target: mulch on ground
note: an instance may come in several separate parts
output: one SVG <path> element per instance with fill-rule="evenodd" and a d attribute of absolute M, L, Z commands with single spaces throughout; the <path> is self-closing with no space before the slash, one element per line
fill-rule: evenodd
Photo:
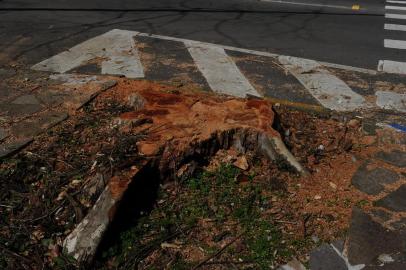
<path fill-rule="evenodd" d="M 154 209 L 137 220 L 130 229 L 116 233 L 124 241 L 103 246 L 94 266 L 105 268 L 135 266 L 140 268 L 173 269 L 173 265 L 195 267 L 204 264 L 206 269 L 227 269 L 231 264 L 252 269 L 263 267 L 257 262 L 262 261 L 274 266 L 296 256 L 305 263 L 307 251 L 322 241 L 328 241 L 342 236 L 347 228 L 352 206 L 357 205 L 367 208 L 366 197 L 351 186 L 351 177 L 361 162 L 358 157 L 370 154 L 372 148 L 376 151 L 378 147 L 365 142 L 359 121 L 338 121 L 328 116 L 296 111 L 280 106 L 274 109 L 279 117 L 278 127 L 287 146 L 311 174 L 307 177 L 300 177 L 288 171 L 246 155 L 249 165 L 247 170 L 239 169 L 232 165 L 235 159 L 242 158 L 237 154 L 225 154 L 213 159 L 213 167 L 201 168 L 199 173 L 188 178 L 183 183 L 173 182 L 162 187 Z M 41 269 L 45 267 L 57 267 L 74 268 L 79 267 L 74 259 L 64 254 L 61 247 L 64 239 L 82 219 L 97 199 L 105 185 L 104 176 L 112 176 L 117 170 L 125 170 L 144 159 L 139 154 L 136 143 L 146 135 L 142 132 L 135 134 L 112 125 L 113 119 L 133 109 L 120 100 L 120 85 L 127 82 L 123 80 L 115 87 L 100 95 L 60 125 L 39 136 L 32 144 L 17 154 L 0 162 L 0 269 Z M 131 81 L 131 87 L 149 88 L 174 93 L 180 93 L 176 87 L 151 83 L 144 81 Z M 171 215 L 182 216 L 174 224 Z M 211 258 L 227 262 L 217 264 Z M 138 252 L 140 246 L 149 247 Z M 163 231 L 168 238 L 162 238 Z M 161 224 L 150 220 L 160 220 Z"/>

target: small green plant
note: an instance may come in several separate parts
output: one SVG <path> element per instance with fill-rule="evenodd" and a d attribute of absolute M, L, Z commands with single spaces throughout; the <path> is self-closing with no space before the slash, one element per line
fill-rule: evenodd
<path fill-rule="evenodd" d="M 255 174 L 250 175 L 247 182 L 242 183 L 238 182 L 238 175 L 242 173 L 239 169 L 231 165 L 223 164 L 214 172 L 204 171 L 183 182 L 178 186 L 176 195 L 171 195 L 161 190 L 158 197 L 159 207 L 153 209 L 151 213 L 140 218 L 136 226 L 120 234 L 120 243 L 116 246 L 110 248 L 104 255 L 105 259 L 114 258 L 115 266 L 122 269 L 137 265 L 145 258 L 154 253 L 156 260 L 154 267 L 161 270 L 164 265 L 170 265 L 170 269 L 190 269 L 199 263 L 186 260 L 176 252 L 168 259 L 168 250 L 159 252 L 161 243 L 174 240 L 182 245 L 198 246 L 200 250 L 208 256 L 215 255 L 224 244 L 234 240 L 240 240 L 240 248 L 231 245 L 219 255 L 231 261 L 243 261 L 253 265 L 255 269 L 268 269 L 273 266 L 292 257 L 295 248 L 301 249 L 309 242 L 303 241 L 295 241 L 282 232 L 279 224 L 274 222 L 271 214 L 266 214 L 268 209 L 272 206 L 271 199 L 264 190 L 271 191 L 267 182 L 255 182 Z M 200 227 L 203 220 L 208 221 L 212 227 L 209 231 L 205 231 L 204 235 L 210 234 L 211 230 L 216 234 L 210 236 L 210 242 L 198 242 L 193 235 L 200 235 L 204 229 Z M 226 228 L 224 224 L 231 224 Z M 222 245 L 212 243 L 224 243 Z M 274 197 L 275 192 L 271 192 Z"/>

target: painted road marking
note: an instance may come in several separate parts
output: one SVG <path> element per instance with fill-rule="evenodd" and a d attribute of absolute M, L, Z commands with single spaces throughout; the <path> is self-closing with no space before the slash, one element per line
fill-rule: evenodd
<path fill-rule="evenodd" d="M 189 51 L 197 66 L 207 81 L 212 90 L 219 93 L 231 95 L 239 97 L 246 97 L 247 94 L 260 97 L 260 95 L 241 72 L 233 61 L 226 53 L 223 48 L 216 46 L 210 46 L 197 42 L 190 41 L 185 43 Z"/>
<path fill-rule="evenodd" d="M 384 27 L 385 30 L 389 30 L 402 31 L 406 31 L 406 25 L 390 24 L 385 24 Z"/>
<path fill-rule="evenodd" d="M 32 69 L 37 70 L 64 73 L 82 65 L 93 59 L 101 58 L 101 74 L 123 75 L 129 78 L 140 78 L 144 77 L 143 68 L 133 38 L 139 32 L 128 31 L 115 29 L 104 34 L 88 40 L 75 46 L 68 50 L 56 55 L 33 66 Z"/>
<path fill-rule="evenodd" d="M 384 39 L 384 47 L 387 48 L 402 49 L 406 49 L 406 41 L 400 40 Z"/>
<path fill-rule="evenodd" d="M 300 58 L 296 58 L 298 61 L 312 63 L 320 70 L 312 74 L 302 74 L 294 72 L 295 66 L 293 65 L 283 65 L 286 69 L 290 71 L 292 75 L 296 77 L 303 86 L 324 106 L 332 110 L 345 111 L 349 111 L 368 107 L 364 98 L 354 92 L 341 80 L 323 68 L 323 66 L 371 74 L 376 74 L 376 71 L 322 62 L 317 62 L 312 60 Z M 266 52 L 256 51 L 228 46 L 216 45 L 211 43 L 199 42 L 198 43 L 203 46 L 211 46 L 220 47 L 227 50 L 234 51 L 279 59 L 289 58 L 293 59 L 294 57 L 283 56 Z M 182 42 L 186 44 L 191 41 L 185 39 L 145 33 L 139 33 L 138 36 L 145 36 L 153 38 Z"/>
<path fill-rule="evenodd" d="M 385 18 L 390 19 L 405 19 L 406 21 L 406 15 L 400 14 L 385 14 Z"/>
<path fill-rule="evenodd" d="M 221 47 L 222 49 L 233 51 L 261 56 L 270 57 L 276 58 L 283 55 L 281 55 L 262 51 L 258 51 L 247 49 L 224 45 L 220 45 L 212 43 L 204 42 L 199 42 L 202 44 Z M 363 73 L 374 75 L 377 73 L 375 70 L 368 69 L 332 63 L 319 61 L 319 63 L 325 66 L 334 68 Z M 182 42 L 187 42 L 191 40 L 186 39 L 160 35 L 144 33 L 139 33 L 138 36 L 143 36 L 158 39 L 175 41 Z"/>
<path fill-rule="evenodd" d="M 389 73 L 402 74 L 406 74 L 406 62 L 400 62 L 388 60 L 380 60 L 378 66 L 378 70 L 381 71 Z"/>
<path fill-rule="evenodd" d="M 406 1 L 397 1 L 388 0 L 385 2 L 389 3 L 394 4 L 406 4 Z"/>
<path fill-rule="evenodd" d="M 401 62 L 389 60 L 379 60 L 377 70 L 389 73 L 406 74 L 406 62 Z M 384 47 L 394 49 L 406 49 L 406 41 L 402 40 L 384 39 Z M 384 29 L 391 31 L 406 31 L 406 25 L 396 24 L 384 24 Z M 406 19 L 406 15 L 400 14 L 385 14 L 385 18 L 390 19 Z M 398 6 L 385 6 L 386 9 L 393 10 L 406 10 L 406 7 Z M 387 2 L 396 2 L 391 0 Z"/>
<path fill-rule="evenodd" d="M 297 2 L 288 1 L 276 0 L 258 0 L 261 2 L 265 2 L 281 4 L 292 5 L 296 5 L 312 7 L 325 8 L 330 8 L 343 9 L 350 10 L 353 8 L 350 6 L 337 5 L 319 4 L 315 3 Z"/>
<path fill-rule="evenodd" d="M 214 91 L 240 96 L 245 96 L 245 94 L 250 94 L 256 96 L 261 96 L 242 74 L 231 58 L 227 56 L 224 50 L 230 50 L 270 57 L 277 59 L 280 55 L 268 53 L 212 44 L 164 36 L 152 35 L 132 31 L 118 30 L 111 30 L 111 31 L 77 45 L 69 50 L 52 57 L 34 66 L 34 69 L 44 70 L 63 73 L 84 64 L 88 61 L 96 57 L 101 57 L 105 56 L 102 45 L 108 43 L 111 48 L 120 47 L 115 43 L 119 43 L 122 39 L 116 38 L 123 36 L 127 38 L 135 36 L 144 36 L 167 40 L 179 41 L 189 45 L 189 51 L 196 62 L 196 64 Z M 225 76 L 221 73 L 211 72 L 214 66 L 217 71 L 223 67 L 222 73 L 226 72 Z M 142 70 L 142 65 L 137 55 L 136 66 L 139 66 L 138 70 Z M 330 64 L 336 68 L 341 68 L 346 66 Z M 326 81 L 318 83 L 326 86 Z M 136 52 L 133 48 L 134 44 L 131 42 L 131 49 Z M 111 72 L 105 68 L 104 73 Z M 317 80 L 317 76 L 313 76 L 314 80 Z M 301 59 L 304 61 L 313 61 L 311 60 Z M 358 70 L 357 68 L 352 68 L 350 70 Z M 105 37 L 111 37 L 108 41 Z M 225 85 L 228 80 L 229 86 Z M 231 80 L 236 80 L 232 84 Z M 138 76 L 145 75 L 140 73 Z M 135 54 L 129 54 L 130 57 Z M 329 77 L 335 77 L 330 74 Z"/>
<path fill-rule="evenodd" d="M 282 56 L 279 59 L 280 63 L 292 73 L 307 89 L 324 107 L 334 110 L 341 111 L 353 111 L 359 109 L 366 108 L 367 106 L 365 98 L 353 91 L 341 80 L 332 74 L 317 62 L 312 60 L 308 60 L 294 57 Z"/>
<path fill-rule="evenodd" d="M 385 6 L 385 9 L 394 10 L 406 10 L 406 7 L 402 6 Z"/>
<path fill-rule="evenodd" d="M 380 107 L 384 109 L 397 110 L 397 111 L 406 112 L 406 94 L 402 94 L 386 91 L 377 91 L 376 94 L 377 99 L 376 104 Z"/>
<path fill-rule="evenodd" d="M 261 96 L 237 66 L 231 57 L 227 55 L 226 51 L 233 51 L 269 57 L 278 61 L 285 70 L 290 72 L 307 90 L 311 95 L 327 108 L 339 111 L 351 111 L 370 107 L 364 97 L 356 93 L 343 81 L 328 71 L 326 66 L 354 71 L 373 73 L 372 71 L 328 63 L 324 63 L 302 58 L 285 56 L 264 52 L 213 44 L 165 36 L 153 35 L 133 31 L 117 30 L 112 30 L 104 34 L 86 41 L 70 49 L 32 66 L 36 69 L 63 73 L 85 64 L 90 60 L 95 59 L 100 61 L 102 66 L 102 74 L 118 74 L 133 78 L 144 77 L 143 67 L 137 52 L 134 39 L 135 36 L 143 36 L 152 38 L 182 42 L 186 47 L 197 67 L 205 78 L 213 91 L 243 97 L 247 95 Z M 406 73 L 406 64 L 383 59 L 379 64 L 379 70 L 387 72 Z M 402 41 L 398 41 L 390 46 L 403 45 Z"/>

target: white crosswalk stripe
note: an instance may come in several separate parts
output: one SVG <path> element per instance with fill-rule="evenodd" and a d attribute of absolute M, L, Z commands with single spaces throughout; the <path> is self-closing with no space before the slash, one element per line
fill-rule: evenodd
<path fill-rule="evenodd" d="M 378 106 L 384 109 L 397 110 L 397 111 L 406 112 L 406 94 L 400 94 L 392 92 L 386 91 L 377 91 L 376 93 L 377 101 L 378 102 L 376 102 Z"/>
<path fill-rule="evenodd" d="M 275 54 L 264 52 L 249 50 L 227 46 L 222 46 L 224 49 L 275 58 L 279 60 L 284 67 L 290 71 L 292 75 L 296 77 L 309 92 L 313 96 L 325 107 L 333 110 L 348 111 L 360 109 L 368 107 L 364 98 L 353 91 L 341 80 L 323 68 L 323 65 L 327 65 L 339 69 L 341 68 L 353 71 L 362 72 L 370 74 L 374 74 L 374 72 L 353 67 L 349 68 L 344 66 L 327 63 L 321 63 L 307 59 L 292 57 L 280 56 Z M 183 39 L 157 35 L 148 35 L 142 33 L 138 35 L 153 37 L 159 39 L 174 40 L 188 44 L 190 41 Z M 305 73 L 297 72 L 307 63 L 314 66 L 316 68 L 307 70 Z M 199 42 L 199 44 L 208 46 L 209 47 L 215 45 L 213 44 Z"/>
<path fill-rule="evenodd" d="M 295 75 L 315 98 L 325 107 L 333 110 L 342 111 L 353 111 L 359 109 L 366 108 L 367 106 L 365 98 L 355 92 L 346 84 L 341 80 L 332 74 L 315 61 L 311 60 L 306 60 L 294 57 L 280 56 L 279 60 L 291 73 Z"/>
<path fill-rule="evenodd" d="M 406 10 L 406 7 L 404 6 L 385 6 L 385 9 L 394 10 Z"/>
<path fill-rule="evenodd" d="M 406 15 L 402 14 L 393 14 L 389 13 L 391 14 L 385 14 L 385 18 L 390 19 L 402 19 L 406 20 Z"/>
<path fill-rule="evenodd" d="M 406 25 L 392 24 L 385 24 L 384 27 L 385 30 L 403 31 L 406 31 Z"/>
<path fill-rule="evenodd" d="M 393 4 L 402 4 L 406 5 L 406 1 L 402 1 L 392 0 L 387 0 L 386 3 Z"/>
<path fill-rule="evenodd" d="M 199 69 L 202 73 L 213 91 L 220 93 L 237 96 L 238 97 L 246 97 L 247 95 L 251 95 L 260 97 L 261 96 L 250 83 L 244 75 L 240 71 L 230 57 L 228 57 L 223 48 L 216 46 L 212 46 L 192 41 L 190 42 L 185 42 L 189 52 L 194 60 Z"/>
<path fill-rule="evenodd" d="M 402 62 L 387 60 L 380 60 L 378 66 L 378 71 L 386 72 L 387 73 L 402 74 L 406 74 L 406 62 Z"/>
<path fill-rule="evenodd" d="M 146 73 L 151 71 L 151 63 L 143 67 L 143 59 L 139 55 L 135 38 L 140 37 L 151 39 L 158 39 L 167 44 L 174 41 L 185 46 L 178 47 L 187 51 L 194 66 L 194 72 L 199 72 L 206 81 L 211 90 L 215 92 L 244 98 L 248 95 L 262 97 L 262 92 L 257 91 L 258 81 L 256 81 L 257 71 L 244 69 L 244 65 L 237 64 L 227 53 L 231 51 L 241 53 L 245 55 L 256 55 L 256 57 L 263 57 L 269 61 L 270 69 L 277 67 L 282 68 L 287 71 L 298 80 L 293 83 L 301 84 L 307 92 L 323 106 L 331 110 L 344 111 L 352 111 L 372 107 L 363 96 L 355 92 L 342 80 L 328 70 L 325 66 L 373 74 L 369 71 L 355 68 L 319 62 L 307 59 L 278 55 L 269 53 L 207 43 L 165 36 L 151 35 L 144 33 L 116 29 L 83 42 L 67 50 L 41 62 L 33 66 L 32 69 L 62 73 L 66 73 L 74 69 L 90 63 L 100 64 L 102 74 L 123 75 L 130 78 L 144 78 Z M 389 60 L 381 60 L 379 66 L 380 71 L 399 73 L 406 73 L 406 64 Z M 405 44 L 401 41 L 391 40 L 385 40 L 387 46 L 404 48 Z M 385 28 L 398 30 L 399 26 L 388 24 Z M 245 77 L 245 72 L 250 72 L 251 76 Z M 266 89 L 269 85 L 261 85 L 262 89 Z M 172 66 L 163 65 L 166 69 Z M 165 54 L 163 49 L 160 53 Z M 183 63 L 172 63 L 176 65 Z"/>
<path fill-rule="evenodd" d="M 387 0 L 386 2 L 388 3 L 395 4 L 406 4 L 406 1 L 391 0 Z"/>
<path fill-rule="evenodd" d="M 406 74 L 406 62 L 398 61 L 395 59 L 387 59 L 383 60 L 379 60 L 377 70 L 388 73 Z M 391 49 L 406 50 L 406 35 L 405 40 L 391 39 L 384 39 L 383 42 L 384 48 Z M 384 23 L 384 30 L 391 31 L 401 31 L 397 33 L 402 34 L 402 31 L 406 31 L 406 25 L 402 24 L 392 23 L 392 20 L 391 23 Z M 385 19 L 396 20 L 406 20 L 406 14 L 386 13 L 385 15 Z M 390 12 L 397 11 L 406 11 L 406 6 L 396 5 L 386 5 L 385 9 Z M 406 4 L 406 1 L 394 0 L 388 0 L 385 2 L 392 4 Z"/>
<path fill-rule="evenodd" d="M 406 41 L 400 40 L 384 39 L 384 47 L 387 48 L 402 49 L 406 49 Z"/>
<path fill-rule="evenodd" d="M 101 64 L 102 74 L 123 75 L 129 78 L 140 78 L 144 77 L 143 68 L 139 58 L 137 50 L 135 46 L 133 37 L 139 32 L 117 30 L 113 30 L 104 34 L 88 40 L 75 46 L 70 49 L 41 62 L 33 66 L 32 69 L 37 70 L 64 73 L 82 65 L 93 59 L 101 58 Z"/>

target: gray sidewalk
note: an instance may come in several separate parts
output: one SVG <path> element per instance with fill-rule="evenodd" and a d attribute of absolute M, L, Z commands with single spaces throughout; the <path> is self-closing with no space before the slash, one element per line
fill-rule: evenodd
<path fill-rule="evenodd" d="M 51 75 L 46 73 L 26 71 L 20 72 L 16 72 L 12 69 L 0 69 L 0 121 L 1 125 L 0 130 L 0 158 L 14 153 L 32 141 L 35 136 L 43 132 L 64 120 L 71 114 L 81 107 L 99 93 L 115 85 L 115 81 L 108 78 L 98 78 L 94 76 L 66 75 Z"/>

